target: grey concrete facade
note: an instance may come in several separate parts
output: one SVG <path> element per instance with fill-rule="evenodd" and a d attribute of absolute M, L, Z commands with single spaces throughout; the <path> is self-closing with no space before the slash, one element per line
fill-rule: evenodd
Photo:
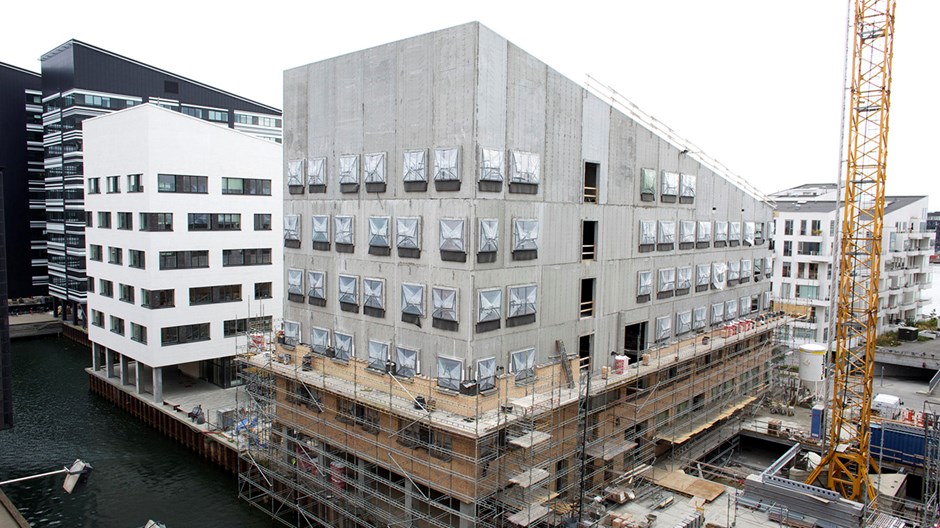
<path fill-rule="evenodd" d="M 608 363 L 611 353 L 625 350 L 625 326 L 646 321 L 647 343 L 657 342 L 655 319 L 668 316 L 672 328 L 662 340 L 676 339 L 677 313 L 705 308 L 706 328 L 724 323 L 712 320 L 711 304 L 733 302 L 768 309 L 770 282 L 763 273 L 770 254 L 766 238 L 773 208 L 699 163 L 586 90 L 480 24 L 471 23 L 288 70 L 284 79 L 284 174 L 310 168 L 325 157 L 325 192 L 302 183 L 302 194 L 285 194 L 284 215 L 299 215 L 299 247 L 285 248 L 285 268 L 303 271 L 302 296 L 284 304 L 285 321 L 299 324 L 299 341 L 310 344 L 314 327 L 328 331 L 331 345 L 337 332 L 353 336 L 356 357 L 367 358 L 369 341 L 388 343 L 393 359 L 396 345 L 418 351 L 420 375 L 437 377 L 437 357 L 460 359 L 463 372 L 475 373 L 477 360 L 495 357 L 497 365 L 511 370 L 509 353 L 535 347 L 537 365 L 556 354 L 556 341 L 563 341 L 569 353 L 577 352 L 580 336 L 591 335 L 594 370 Z M 711 236 L 707 247 L 679 249 L 679 222 L 709 223 L 730 222 L 753 223 L 765 238 L 717 248 Z M 755 264 L 747 283 L 725 282 L 696 293 L 696 265 L 745 261 Z M 458 148 L 459 190 L 439 190 L 434 182 L 435 148 Z M 509 327 L 510 287 L 536 285 L 535 321 Z M 462 219 L 466 263 L 442 259 L 439 219 Z M 432 287 L 457 289 L 457 326 L 441 329 L 432 324 Z M 676 222 L 672 249 L 640 252 L 641 221 Z M 530 260 L 513 259 L 513 222 L 521 218 L 538 221 L 537 257 Z M 692 266 L 692 286 L 688 293 L 657 299 L 657 270 Z M 400 257 L 396 251 L 396 218 L 420 217 L 420 258 Z M 501 289 L 500 328 L 479 332 L 479 291 Z M 403 182 L 405 152 L 424 151 L 427 191 L 408 191 Z M 482 149 L 504 153 L 501 190 L 481 190 Z M 516 153 L 535 153 L 540 171 L 537 185 L 514 186 L 511 163 Z M 402 321 L 402 283 L 424 285 L 421 325 Z M 662 183 L 666 173 L 695 176 L 693 200 L 662 199 Z M 390 256 L 369 254 L 370 217 L 389 217 Z M 363 314 L 363 278 L 384 280 L 384 316 Z M 498 248 L 494 262 L 479 262 L 481 219 L 498 220 Z M 384 152 L 385 191 L 367 192 L 364 156 Z M 338 275 L 357 276 L 358 314 L 339 309 Z M 339 181 L 341 156 L 358 155 L 358 192 L 343 192 Z M 336 251 L 335 216 L 353 216 L 354 247 L 350 253 Z M 312 248 L 312 215 L 330 215 L 328 251 Z M 325 272 L 325 306 L 312 305 L 306 297 L 309 271 Z M 582 224 L 596 221 L 596 253 L 592 259 L 582 259 Z M 585 166 L 597 163 L 596 202 L 585 201 Z M 653 272 L 652 299 L 638 302 L 638 272 Z M 592 314 L 582 315 L 582 279 L 595 279 Z M 654 171 L 656 186 L 652 202 L 641 200 L 642 169 Z M 515 192 L 519 186 L 534 194 Z"/>

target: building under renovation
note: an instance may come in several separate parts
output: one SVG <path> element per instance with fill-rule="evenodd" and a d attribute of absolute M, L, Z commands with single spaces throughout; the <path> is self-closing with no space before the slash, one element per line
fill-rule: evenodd
<path fill-rule="evenodd" d="M 638 487 L 650 470 L 719 445 L 730 433 L 723 427 L 767 389 L 773 332 L 782 323 L 769 310 L 771 261 L 767 236 L 772 207 L 703 157 L 629 111 L 616 97 L 604 98 L 566 78 L 476 22 L 291 69 L 285 73 L 285 172 L 284 229 L 286 294 L 282 337 L 273 351 L 260 336 L 250 338 L 245 357 L 246 399 L 238 404 L 253 414 L 242 423 L 252 431 L 240 476 L 240 495 L 291 526 L 510 526 L 555 525 L 598 516 L 596 497 L 616 492 L 619 486 Z"/>

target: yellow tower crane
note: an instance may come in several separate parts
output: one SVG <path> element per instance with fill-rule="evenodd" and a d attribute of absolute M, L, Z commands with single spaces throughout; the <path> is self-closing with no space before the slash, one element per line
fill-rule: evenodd
<path fill-rule="evenodd" d="M 878 470 L 870 455 L 870 424 L 881 258 L 883 217 L 884 213 L 888 123 L 895 14 L 895 0 L 854 0 L 855 9 L 852 33 L 851 92 L 848 104 L 848 134 L 844 200 L 839 258 L 837 324 L 833 354 L 832 390 L 826 449 L 821 462 L 807 479 L 807 483 L 815 483 L 826 472 L 823 485 L 849 499 L 874 504 L 876 496 L 868 472 Z"/>

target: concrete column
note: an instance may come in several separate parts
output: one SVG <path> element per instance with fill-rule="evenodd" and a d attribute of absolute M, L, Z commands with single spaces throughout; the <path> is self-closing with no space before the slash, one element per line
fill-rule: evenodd
<path fill-rule="evenodd" d="M 91 350 L 92 358 L 92 369 L 96 372 L 102 368 L 101 361 L 97 347 L 96 343 L 92 343 L 92 352 Z"/>
<path fill-rule="evenodd" d="M 405 483 L 404 510 L 406 513 L 407 523 L 405 523 L 406 526 L 410 525 L 413 518 L 413 507 L 412 498 L 415 492 L 414 487 L 411 480 L 406 478 Z"/>
<path fill-rule="evenodd" d="M 459 523 L 459 528 L 471 528 L 476 525 L 475 520 L 475 503 L 468 503 L 460 502 L 460 511 L 461 517 Z"/>
<path fill-rule="evenodd" d="M 105 350 L 105 359 L 106 377 L 110 378 L 114 377 L 113 365 L 114 363 L 114 353 L 111 349 L 107 348 Z"/>
<path fill-rule="evenodd" d="M 137 394 L 143 394 L 145 385 L 145 378 L 144 373 L 146 369 L 146 365 L 137 360 L 136 365 L 136 390 Z"/>
<path fill-rule="evenodd" d="M 119 373 L 121 385 L 128 385 L 130 381 L 129 378 L 129 358 L 123 354 L 119 354 Z"/>
<path fill-rule="evenodd" d="M 153 371 L 152 377 L 153 383 L 153 399 L 156 404 L 163 404 L 163 390 L 162 367 L 153 367 L 152 371 Z"/>

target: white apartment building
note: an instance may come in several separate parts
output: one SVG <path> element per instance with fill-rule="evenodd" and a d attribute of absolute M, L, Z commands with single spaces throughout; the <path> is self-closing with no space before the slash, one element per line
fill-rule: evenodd
<path fill-rule="evenodd" d="M 161 401 L 163 369 L 174 366 L 185 375 L 201 378 L 224 387 L 238 383 L 234 362 L 237 337 L 250 329 L 270 329 L 282 314 L 282 251 L 279 246 L 282 220 L 281 145 L 151 104 L 145 104 L 84 122 L 89 329 L 94 369 L 108 367 L 108 376 L 119 375 L 123 384 L 136 384 L 139 393 L 151 390 L 155 401 Z M 129 363 L 137 361 L 136 380 L 130 379 Z M 120 364 L 116 375 L 110 367 Z"/>
<path fill-rule="evenodd" d="M 773 292 L 777 308 L 805 315 L 791 324 L 789 337 L 795 345 L 813 342 L 827 342 L 829 334 L 830 298 L 837 293 L 833 278 L 833 255 L 839 251 L 834 244 L 838 233 L 836 197 L 836 184 L 807 184 L 775 193 L 771 196 L 776 202 L 775 220 Z M 894 196 L 886 198 L 882 247 L 883 251 L 879 298 L 878 334 L 888 330 L 890 325 L 920 317 L 922 308 L 928 304 L 930 283 L 929 257 L 932 253 L 934 234 L 926 229 L 927 196 Z"/>

